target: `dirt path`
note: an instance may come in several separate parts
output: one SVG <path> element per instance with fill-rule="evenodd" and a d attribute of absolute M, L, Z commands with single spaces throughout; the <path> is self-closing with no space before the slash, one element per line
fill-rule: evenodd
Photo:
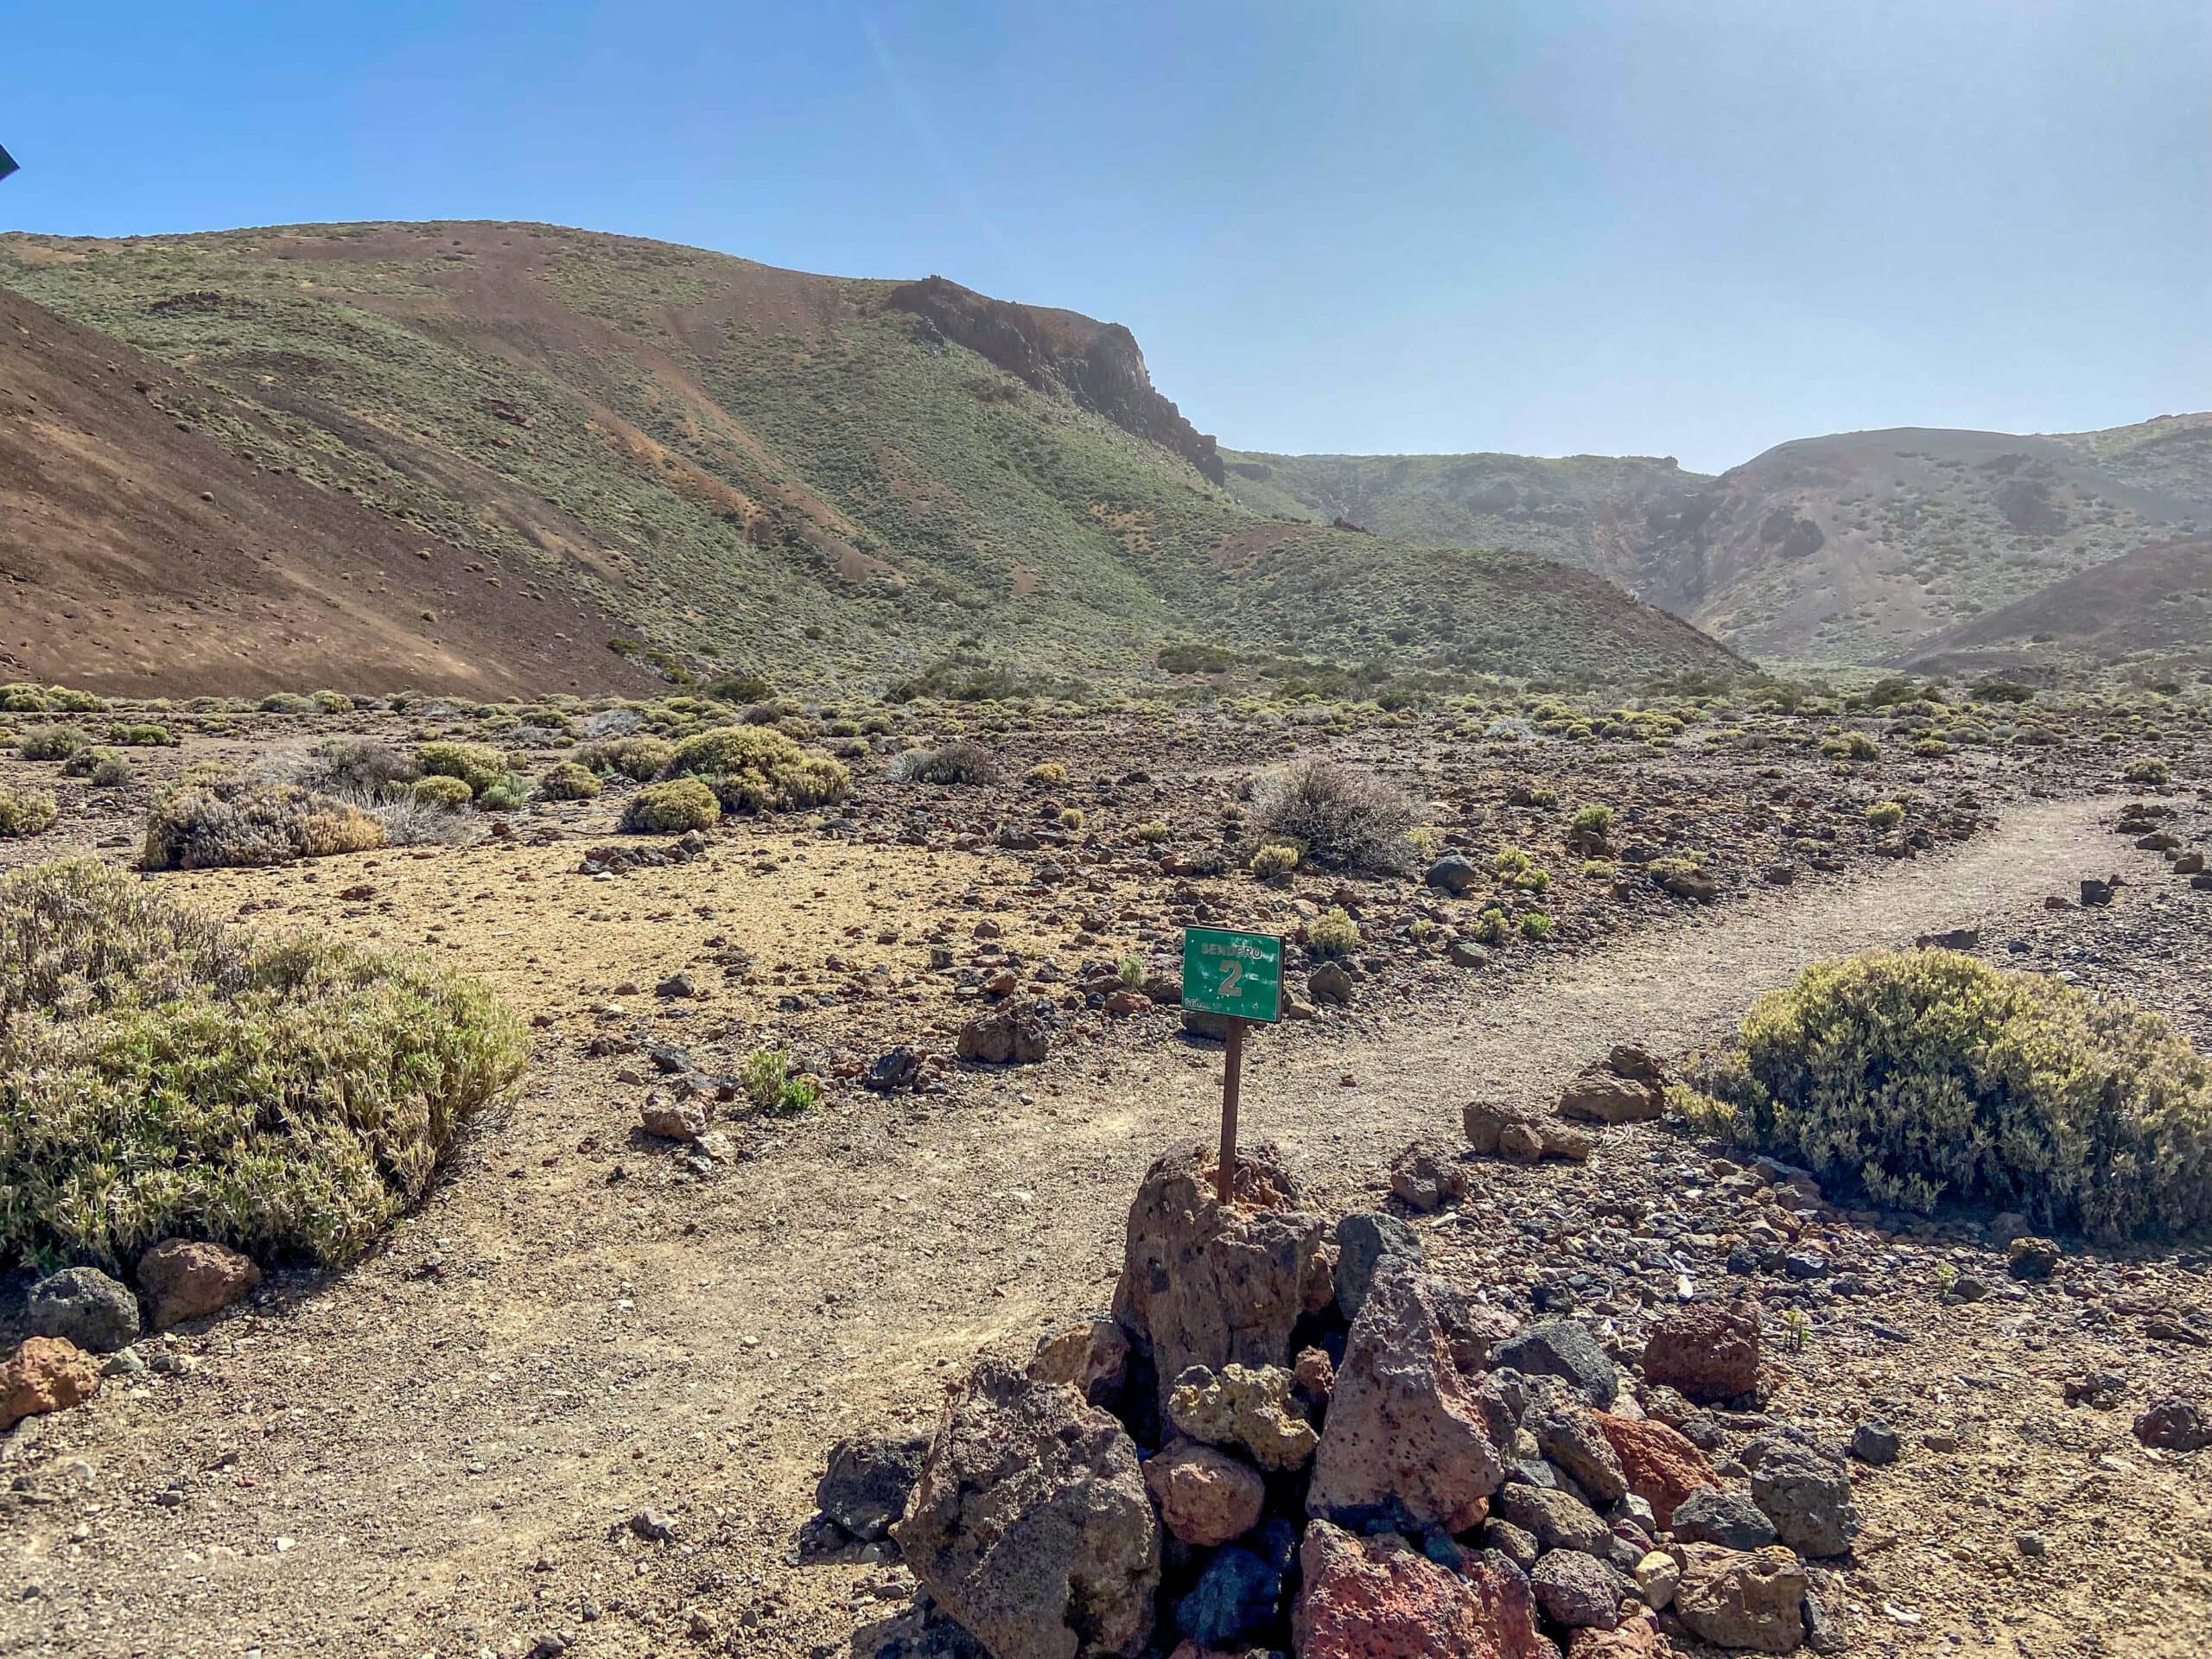
<path fill-rule="evenodd" d="M 97 1408 L 26 1427 L 11 1452 L 18 1478 L 54 1498 L 0 1515 L 0 1576 L 33 1587 L 0 1599 L 0 1652 L 519 1654 L 547 1630 L 582 1632 L 588 1654 L 686 1651 L 695 1609 L 736 1652 L 839 1652 L 871 1606 L 860 1573 L 792 1573 L 785 1560 L 826 1443 L 848 1428 L 928 1421 L 942 1371 L 1107 1295 L 1134 1180 L 1167 1139 L 1211 1125 L 1218 1057 L 1167 1045 L 1086 1061 L 1081 1082 L 1006 1080 L 999 1109 L 867 1103 L 835 1109 L 708 1185 L 657 1185 L 581 1154 L 617 1116 L 553 1066 L 474 1168 L 403 1227 L 390 1251 L 284 1307 L 233 1317 L 180 1347 L 199 1364 L 188 1376 L 115 1389 Z M 2025 804 L 1980 842 L 1845 889 L 1777 890 L 1586 956 L 1511 991 L 1342 1046 L 1314 1034 L 1255 1044 L 1245 1121 L 1328 1189 L 1369 1181 L 1414 1132 L 1452 1132 L 1470 1094 L 1541 1098 L 1572 1068 L 1618 1039 L 1671 1050 L 1719 1033 L 1751 997 L 1821 957 L 2023 913 L 2118 861 L 2088 801 Z M 648 1505 L 677 1517 L 677 1544 L 643 1544 L 622 1523 Z"/>

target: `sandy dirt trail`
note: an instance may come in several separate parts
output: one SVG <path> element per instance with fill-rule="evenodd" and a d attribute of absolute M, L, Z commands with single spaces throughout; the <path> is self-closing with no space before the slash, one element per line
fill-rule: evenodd
<path fill-rule="evenodd" d="M 373 1260 L 279 1306 L 234 1316 L 185 1344 L 198 1369 L 48 1423 L 13 1453 L 18 1468 L 62 1499 L 1 1516 L 0 1652 L 518 1654 L 546 1630 L 583 1631 L 585 1653 L 699 1652 L 684 1633 L 695 1607 L 741 1651 L 842 1652 L 861 1612 L 852 1573 L 794 1573 L 785 1561 L 825 1446 L 842 1431 L 929 1421 L 944 1376 L 988 1342 L 1024 1343 L 1047 1322 L 1106 1300 L 1133 1184 L 1169 1140 L 1212 1129 L 1219 1052 L 1168 1043 L 1090 1057 L 1053 1082 L 1010 1075 L 991 1105 L 860 1102 L 833 1109 L 708 1185 L 654 1184 L 641 1151 L 620 1182 L 577 1151 L 582 1135 L 617 1141 L 633 1106 L 541 1077 L 476 1160 Z M 2091 800 L 2024 804 L 1981 840 L 1847 887 L 1775 889 L 1569 961 L 1492 999 L 1482 994 L 1348 1043 L 1323 1030 L 1255 1042 L 1246 1092 L 1247 1136 L 1274 1140 L 1324 1190 L 1350 1196 L 1415 1132 L 1452 1133 L 1471 1094 L 1541 1100 L 1568 1071 L 1619 1039 L 1668 1051 L 1719 1035 L 1751 998 L 1819 957 L 2026 912 L 2116 862 Z M 677 1519 L 677 1543 L 642 1544 L 622 1524 L 648 1505 Z"/>

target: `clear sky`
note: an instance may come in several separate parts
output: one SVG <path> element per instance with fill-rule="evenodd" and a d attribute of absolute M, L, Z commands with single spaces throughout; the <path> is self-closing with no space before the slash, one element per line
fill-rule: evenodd
<path fill-rule="evenodd" d="M 0 226 L 105 235 L 350 219 L 524 218 L 657 237 L 846 276 L 945 275 L 991 294 L 1078 308 L 1132 327 L 1163 390 L 1230 445 L 1279 450 L 1664 453 L 1716 470 L 1792 435 L 1899 423 L 2070 430 L 2212 405 L 2212 13 L 2203 0 L 1255 0 L 712 3 L 710 0 L 285 0 L 285 3 L 0 1 L 0 137 L 26 169 L 0 186 Z"/>

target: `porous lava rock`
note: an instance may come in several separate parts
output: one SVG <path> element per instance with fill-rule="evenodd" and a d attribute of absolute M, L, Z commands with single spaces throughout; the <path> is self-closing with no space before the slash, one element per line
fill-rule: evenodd
<path fill-rule="evenodd" d="M 1296 1659 L 1558 1659 L 1558 1649 L 1538 1630 L 1534 1598 L 1526 1578 L 1503 1557 L 1488 1550 L 1469 1559 L 1464 1576 L 1431 1561 L 1395 1533 L 1361 1538 L 1322 1520 L 1308 1526 L 1300 1551 L 1303 1585 L 1293 1616 Z"/>
<path fill-rule="evenodd" d="M 151 1303 L 152 1327 L 160 1331 L 187 1319 L 213 1314 L 251 1291 L 260 1281 L 261 1269 L 250 1257 L 213 1242 L 172 1238 L 155 1244 L 142 1255 L 136 1268 L 139 1286 Z"/>
<path fill-rule="evenodd" d="M 1749 1393 L 1757 1387 L 1760 1359 L 1759 1325 L 1757 1310 L 1746 1302 L 1727 1306 L 1709 1302 L 1691 1304 L 1654 1320 L 1643 1352 L 1642 1369 L 1646 1384 L 1672 1388 L 1693 1402 L 1709 1404 Z"/>
<path fill-rule="evenodd" d="M 1088 1404 L 1069 1386 L 1036 1382 L 1001 1361 L 987 1359 L 950 1393 L 905 1517 L 891 1529 L 907 1566 L 940 1605 L 997 1659 L 1086 1659 L 1141 1652 L 1152 1632 L 1160 1560 L 1160 1528 L 1147 1497 L 1135 1445 L 1116 1418 Z"/>
<path fill-rule="evenodd" d="M 1632 1419 L 1608 1414 L 1597 1414 L 1593 1421 L 1615 1452 L 1630 1491 L 1650 1504 L 1658 1527 L 1669 1528 L 1675 1507 L 1695 1491 L 1719 1488 L 1721 1482 L 1701 1451 L 1677 1430 L 1650 1418 Z"/>
<path fill-rule="evenodd" d="M 1210 1148 L 1195 1142 L 1165 1153 L 1148 1169 L 1129 1213 L 1123 1269 L 1114 1294 L 1113 1311 L 1136 1349 L 1152 1360 L 1163 1409 L 1177 1378 L 1192 1366 L 1287 1366 L 1293 1330 L 1304 1312 L 1325 1229 L 1322 1217 L 1306 1211 L 1302 1190 L 1272 1146 L 1246 1147 L 1238 1157 L 1231 1205 L 1218 1202 Z"/>
<path fill-rule="evenodd" d="M 1185 1440 L 1164 1448 L 1144 1465 L 1145 1483 L 1168 1531 L 1183 1542 L 1199 1547 L 1217 1547 L 1246 1534 L 1258 1523 L 1266 1496 L 1264 1482 L 1257 1469 L 1211 1446 Z"/>
<path fill-rule="evenodd" d="M 1686 1562 L 1674 1602 L 1674 1611 L 1694 1636 L 1719 1647 L 1773 1654 L 1787 1654 L 1797 1649 L 1804 1637 L 1803 1603 L 1808 1582 L 1805 1570 L 1790 1549 L 1774 1545 L 1745 1554 L 1707 1544 L 1685 1545 Z"/>
<path fill-rule="evenodd" d="M 1408 1517 L 1415 1524 L 1459 1532 L 1478 1522 L 1504 1471 L 1495 1424 L 1456 1365 L 1419 1271 L 1402 1257 L 1385 1256 L 1379 1261 L 1363 1305 L 1348 1335 L 1307 1498 L 1309 1514 L 1355 1522 L 1384 1516 Z"/>
<path fill-rule="evenodd" d="M 97 1361 L 65 1338 L 33 1336 L 24 1340 L 0 1367 L 0 1432 L 10 1428 L 22 1418 L 69 1409 L 92 1399 L 99 1390 L 100 1373 Z"/>

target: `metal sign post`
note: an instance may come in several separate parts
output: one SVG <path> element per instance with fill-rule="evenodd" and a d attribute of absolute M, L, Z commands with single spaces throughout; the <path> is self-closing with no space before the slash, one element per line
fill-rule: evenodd
<path fill-rule="evenodd" d="M 1223 1016 L 1227 1025 L 1220 1150 L 1217 1178 L 1217 1199 L 1224 1205 L 1232 1201 L 1244 1030 L 1251 1023 L 1274 1023 L 1281 1016 L 1281 940 L 1274 935 L 1192 927 L 1185 931 L 1182 993 L 1184 1007 Z"/>

